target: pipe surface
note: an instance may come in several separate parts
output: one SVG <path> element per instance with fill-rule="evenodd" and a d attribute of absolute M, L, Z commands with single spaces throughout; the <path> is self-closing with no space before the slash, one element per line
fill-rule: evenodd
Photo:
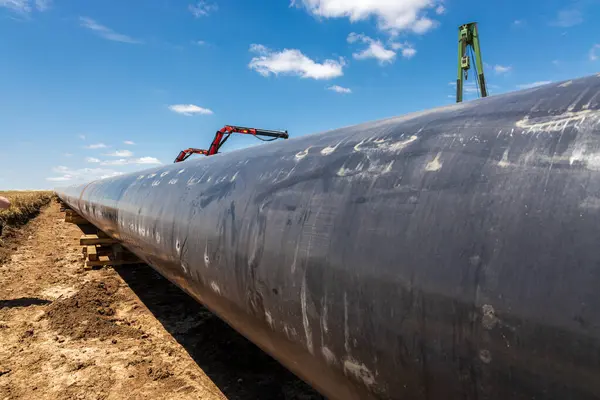
<path fill-rule="evenodd" d="M 600 397 L 600 242 L 600 75 L 584 78 L 383 120 L 161 167 L 56 191 L 71 208 L 114 238 L 324 394 L 333 399 L 590 399 Z"/>

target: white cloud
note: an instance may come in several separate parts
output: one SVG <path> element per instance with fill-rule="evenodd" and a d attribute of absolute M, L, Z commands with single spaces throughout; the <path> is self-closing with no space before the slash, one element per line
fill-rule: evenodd
<path fill-rule="evenodd" d="M 497 74 L 501 74 L 509 72 L 512 70 L 512 66 L 495 65 L 494 64 L 493 69 Z"/>
<path fill-rule="evenodd" d="M 372 58 L 377 60 L 382 65 L 393 62 L 396 56 L 396 52 L 385 47 L 380 40 L 373 39 L 363 34 L 358 34 L 353 32 L 348 35 L 347 39 L 348 43 L 360 42 L 369 45 L 361 51 L 353 53 L 353 59 L 362 60 Z"/>
<path fill-rule="evenodd" d="M 86 160 L 87 162 L 92 163 L 100 163 L 100 160 L 97 158 L 91 157 L 87 157 Z"/>
<path fill-rule="evenodd" d="M 574 26 L 583 23 L 583 15 L 581 11 L 577 9 L 564 9 L 559 11 L 555 20 L 552 24 L 553 25 L 566 28 Z"/>
<path fill-rule="evenodd" d="M 409 59 L 413 57 L 417 52 L 411 44 L 407 42 L 402 43 L 396 42 L 390 42 L 390 47 L 395 50 L 400 50 L 401 48 L 401 53 L 403 57 Z"/>
<path fill-rule="evenodd" d="M 472 81 L 465 81 L 463 84 L 463 92 L 467 94 L 475 94 L 479 93 L 479 89 L 476 83 L 477 82 L 470 80 Z M 447 84 L 456 88 L 456 83 L 457 82 L 453 81 Z M 487 85 L 488 89 L 492 85 Z M 452 95 L 455 97 L 456 95 L 457 94 Z"/>
<path fill-rule="evenodd" d="M 29 0 L 0 0 L 0 6 L 3 7 L 10 9 L 14 11 L 23 13 L 27 13 L 31 12 L 32 9 L 30 3 L 29 5 Z"/>
<path fill-rule="evenodd" d="M 363 34 L 358 34 L 353 32 L 348 35 L 347 40 L 350 43 L 360 42 L 368 45 L 368 47 L 359 52 L 353 53 L 353 57 L 358 60 L 366 59 L 370 58 L 377 59 L 380 64 L 392 63 L 395 59 L 397 54 L 396 51 L 401 50 L 401 56 L 408 59 L 413 57 L 416 53 L 416 49 L 408 42 L 403 43 L 391 41 L 389 42 L 390 50 L 379 40 L 376 40 Z"/>
<path fill-rule="evenodd" d="M 111 153 L 105 154 L 106 156 L 115 157 L 132 157 L 133 155 L 133 153 L 131 151 L 127 150 L 116 150 L 116 151 Z"/>
<path fill-rule="evenodd" d="M 95 143 L 97 144 L 93 144 L 86 146 L 85 147 L 85 148 L 90 149 L 96 149 L 107 148 L 108 146 L 103 143 Z"/>
<path fill-rule="evenodd" d="M 75 182 L 82 182 L 122 175 L 123 173 L 115 170 L 99 168 L 90 168 L 72 169 L 65 166 L 60 166 L 53 168 L 53 172 L 59 175 L 45 178 L 49 181 L 60 182 L 72 181 Z"/>
<path fill-rule="evenodd" d="M 212 110 L 205 108 L 192 104 L 178 104 L 174 105 L 167 106 L 172 111 L 184 115 L 188 116 L 197 115 L 209 115 L 214 114 Z"/>
<path fill-rule="evenodd" d="M 517 85 L 517 88 L 520 89 L 527 89 L 536 87 L 548 84 L 552 82 L 553 81 L 536 81 L 538 82 L 534 82 L 525 84 L 521 84 Z"/>
<path fill-rule="evenodd" d="M 444 14 L 446 10 L 444 6 L 440 4 L 440 5 L 436 7 L 435 12 L 436 14 L 440 15 Z"/>
<path fill-rule="evenodd" d="M 0 7 L 7 8 L 15 12 L 26 14 L 32 12 L 34 9 L 41 12 L 45 11 L 49 9 L 51 4 L 51 0 L 0 0 Z"/>
<path fill-rule="evenodd" d="M 199 46 L 203 46 L 207 44 L 207 42 L 203 40 L 196 40 L 198 41 L 194 41 L 193 43 Z"/>
<path fill-rule="evenodd" d="M 560 63 L 560 61 L 558 60 L 553 60 L 552 63 L 554 65 L 559 65 Z"/>
<path fill-rule="evenodd" d="M 138 44 L 142 43 L 142 42 L 127 35 L 121 34 L 116 32 L 109 28 L 98 23 L 94 20 L 90 18 L 86 17 L 80 17 L 79 20 L 81 26 L 91 30 L 101 37 L 102 37 L 108 40 L 132 44 Z"/>
<path fill-rule="evenodd" d="M 52 1 L 52 0 L 35 0 L 36 8 L 40 11 L 45 11 L 50 8 Z"/>
<path fill-rule="evenodd" d="M 86 138 L 86 136 L 82 134 L 81 133 L 78 137 L 82 140 L 85 140 Z"/>
<path fill-rule="evenodd" d="M 129 164 L 131 160 L 129 160 L 124 158 L 122 159 L 110 160 L 106 160 L 101 162 L 101 165 L 111 165 L 115 166 L 120 165 L 124 165 Z"/>
<path fill-rule="evenodd" d="M 334 85 L 327 88 L 329 90 L 331 90 L 335 92 L 344 94 L 348 94 L 352 93 L 352 90 L 348 88 L 342 87 L 338 85 Z"/>
<path fill-rule="evenodd" d="M 110 166 L 134 165 L 153 164 L 162 164 L 162 162 L 156 158 L 146 156 L 148 157 L 132 158 L 124 158 L 113 160 L 106 160 L 101 162 L 101 165 Z"/>
<path fill-rule="evenodd" d="M 74 155 L 71 153 L 64 153 L 63 155 L 66 157 L 71 157 Z"/>
<path fill-rule="evenodd" d="M 72 179 L 73 177 L 72 175 L 66 174 L 62 176 L 52 177 L 45 178 L 47 179 L 45 180 L 52 181 L 58 181 L 56 182 L 63 181 L 68 181 Z"/>
<path fill-rule="evenodd" d="M 589 53 L 589 57 L 590 61 L 594 61 L 598 60 L 599 56 L 597 52 L 600 50 L 600 44 L 594 44 L 590 50 Z"/>
<path fill-rule="evenodd" d="M 136 160 L 136 164 L 162 164 L 162 162 L 156 158 L 154 157 L 141 157 Z"/>
<path fill-rule="evenodd" d="M 525 22 L 524 20 L 518 19 L 513 21 L 513 26 L 523 26 Z"/>
<path fill-rule="evenodd" d="M 403 57 L 408 59 L 413 57 L 416 53 L 418 51 L 412 47 L 404 47 L 401 52 Z"/>
<path fill-rule="evenodd" d="M 188 6 L 189 11 L 197 18 L 204 16 L 208 16 L 211 12 L 215 11 L 219 8 L 216 4 L 201 0 L 196 3 L 197 4 L 192 4 Z"/>
<path fill-rule="evenodd" d="M 127 140 L 123 142 L 124 144 L 129 145 L 135 145 L 135 142 L 134 142 L 130 140 Z"/>
<path fill-rule="evenodd" d="M 297 49 L 285 49 L 280 52 L 273 51 L 262 45 L 253 43 L 250 47 L 250 51 L 258 54 L 258 56 L 252 58 L 248 66 L 263 76 L 276 75 L 281 74 L 299 76 L 302 78 L 310 78 L 318 80 L 323 79 L 332 79 L 343 75 L 344 60 L 340 58 L 339 61 L 328 59 L 321 63 L 316 62 L 305 55 Z"/>
<path fill-rule="evenodd" d="M 315 16 L 327 18 L 347 18 L 352 22 L 364 20 L 374 17 L 377 21 L 379 29 L 395 35 L 403 31 L 410 31 L 421 35 L 436 26 L 437 22 L 429 18 L 427 14 L 429 10 L 436 11 L 440 8 L 439 2 L 428 0 L 311 0 L 292 0 L 291 4 L 302 7 Z"/>

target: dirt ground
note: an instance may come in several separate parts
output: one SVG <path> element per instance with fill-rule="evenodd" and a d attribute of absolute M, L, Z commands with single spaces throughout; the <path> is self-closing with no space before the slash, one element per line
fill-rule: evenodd
<path fill-rule="evenodd" d="M 305 400 L 322 398 L 308 386 L 188 296 L 145 265 L 128 266 L 84 272 L 79 238 L 82 232 L 77 226 L 66 223 L 57 203 L 53 202 L 32 221 L 20 229 L 9 245 L 10 256 L 0 267 L 0 399 L 294 399 Z"/>

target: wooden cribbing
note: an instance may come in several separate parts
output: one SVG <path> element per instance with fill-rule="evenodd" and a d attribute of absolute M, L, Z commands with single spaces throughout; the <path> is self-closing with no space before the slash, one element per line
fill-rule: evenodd
<path fill-rule="evenodd" d="M 93 245 L 107 245 L 114 244 L 118 243 L 118 241 L 107 236 L 104 234 L 102 238 L 97 234 L 85 234 L 80 237 L 80 245 L 84 246 Z"/>

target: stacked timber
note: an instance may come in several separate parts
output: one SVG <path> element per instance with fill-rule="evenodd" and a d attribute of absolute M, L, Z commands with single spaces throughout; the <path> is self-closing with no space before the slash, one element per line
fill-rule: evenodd
<path fill-rule="evenodd" d="M 143 263 L 139 258 L 121 246 L 115 239 L 111 238 L 101 231 L 96 234 L 85 234 L 80 237 L 80 243 L 85 260 L 85 269 L 87 270 L 107 266 L 117 266 Z"/>

